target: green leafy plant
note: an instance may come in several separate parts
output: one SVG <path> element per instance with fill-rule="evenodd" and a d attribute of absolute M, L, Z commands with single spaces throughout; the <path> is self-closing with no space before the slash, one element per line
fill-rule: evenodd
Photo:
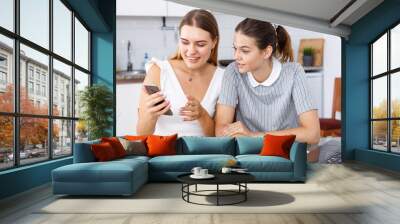
<path fill-rule="evenodd" d="M 85 88 L 80 94 L 80 101 L 79 105 L 82 109 L 82 118 L 88 130 L 88 136 L 90 140 L 95 139 L 107 136 L 111 136 L 107 130 L 112 126 L 113 104 L 113 95 L 111 91 L 104 85 L 100 84 L 96 84 Z"/>
<path fill-rule="evenodd" d="M 307 55 L 311 56 L 314 55 L 315 49 L 311 47 L 305 47 L 303 50 L 303 55 Z"/>

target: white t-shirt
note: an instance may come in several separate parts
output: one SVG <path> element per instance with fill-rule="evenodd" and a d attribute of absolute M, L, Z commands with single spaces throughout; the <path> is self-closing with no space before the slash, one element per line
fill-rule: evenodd
<path fill-rule="evenodd" d="M 171 106 L 172 116 L 166 115 L 161 115 L 158 119 L 155 128 L 154 135 L 172 135 L 177 133 L 180 136 L 205 136 L 198 120 L 190 121 L 183 121 L 183 117 L 179 115 L 180 108 L 185 106 L 187 102 L 187 98 L 181 86 L 171 65 L 168 60 L 158 60 L 153 58 L 146 66 L 146 71 L 148 71 L 152 64 L 156 64 L 160 69 L 160 88 L 170 102 Z M 214 117 L 217 101 L 221 90 L 221 86 L 224 73 L 224 70 L 218 66 L 213 76 L 206 93 L 201 102 L 202 107 L 207 111 L 210 117 Z"/>

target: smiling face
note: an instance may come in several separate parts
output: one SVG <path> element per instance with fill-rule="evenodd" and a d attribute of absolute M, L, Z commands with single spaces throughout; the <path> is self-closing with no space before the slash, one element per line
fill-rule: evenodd
<path fill-rule="evenodd" d="M 253 38 L 245 35 L 240 32 L 236 32 L 234 36 L 234 57 L 237 63 L 238 68 L 240 73 L 251 72 L 258 70 L 266 61 L 270 59 L 273 50 L 271 46 L 268 46 L 264 49 L 259 49 L 256 44 L 256 40 Z"/>
<path fill-rule="evenodd" d="M 196 69 L 201 67 L 205 65 L 209 59 L 212 51 L 216 44 L 216 41 L 211 39 L 210 33 L 200 28 L 193 26 L 185 25 L 180 29 L 180 34 L 179 51 L 182 58 L 186 66 L 191 69 Z"/>

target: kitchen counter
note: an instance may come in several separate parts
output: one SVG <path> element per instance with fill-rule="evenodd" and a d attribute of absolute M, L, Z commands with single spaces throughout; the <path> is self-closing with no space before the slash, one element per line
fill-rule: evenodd
<path fill-rule="evenodd" d="M 116 73 L 116 80 L 117 84 L 130 83 L 138 83 L 143 82 L 146 75 L 145 71 L 143 70 L 134 70 L 132 71 L 120 71 Z"/>

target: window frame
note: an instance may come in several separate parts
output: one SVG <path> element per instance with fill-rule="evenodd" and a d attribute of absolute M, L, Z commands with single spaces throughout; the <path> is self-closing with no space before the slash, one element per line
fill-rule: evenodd
<path fill-rule="evenodd" d="M 400 117 L 392 117 L 392 105 L 391 93 L 392 89 L 391 82 L 392 76 L 399 72 L 400 72 L 400 66 L 396 68 L 391 69 L 391 50 L 392 52 L 391 43 L 391 33 L 392 29 L 400 25 L 400 21 L 397 21 L 389 27 L 385 29 L 385 31 L 380 34 L 368 44 L 369 50 L 369 145 L 369 149 L 375 151 L 384 152 L 398 155 L 400 152 L 392 152 L 392 129 L 391 125 L 392 121 L 400 121 Z M 387 95 L 387 114 L 386 118 L 373 118 L 373 82 L 374 80 L 382 77 L 386 77 Z M 374 75 L 373 72 L 373 44 L 386 34 L 387 36 L 387 58 L 386 71 L 382 73 Z M 375 121 L 386 121 L 387 131 L 386 146 L 386 151 L 381 150 L 374 148 L 373 123 Z"/>
<path fill-rule="evenodd" d="M 53 25 L 54 21 L 53 12 L 53 0 L 48 0 L 49 6 L 49 48 L 47 49 L 27 39 L 20 35 L 20 0 L 14 0 L 13 3 L 14 16 L 13 20 L 14 30 L 12 31 L 0 26 L 0 34 L 13 40 L 13 45 L 12 64 L 11 75 L 13 75 L 14 80 L 14 108 L 13 112 L 0 112 L 0 116 L 9 117 L 13 118 L 13 149 L 14 157 L 13 166 L 0 168 L 0 172 L 17 168 L 45 162 L 51 160 L 64 158 L 73 156 L 75 139 L 75 129 L 76 123 L 80 118 L 75 116 L 75 108 L 73 107 L 70 115 L 62 116 L 53 115 L 53 58 L 71 67 L 71 80 L 72 106 L 75 102 L 75 90 L 74 86 L 75 78 L 75 69 L 87 74 L 89 78 L 88 86 L 92 86 L 91 51 L 92 47 L 91 43 L 92 31 L 78 14 L 72 8 L 65 0 L 59 0 L 71 13 L 70 24 L 71 22 L 71 59 L 67 59 L 53 51 L 53 31 L 54 33 Z M 45 86 L 45 93 L 48 97 L 48 107 L 50 111 L 45 115 L 20 113 L 20 108 L 20 63 L 21 65 L 20 47 L 21 43 L 22 44 L 48 56 L 49 60 L 48 66 L 47 83 Z M 20 118 L 43 118 L 47 119 L 48 125 L 47 147 L 48 155 L 41 160 L 36 162 L 21 164 L 20 157 Z M 53 123 L 58 120 L 71 121 L 71 153 L 67 155 L 57 156 L 53 155 L 54 150 L 53 143 Z M 75 18 L 81 23 L 88 32 L 88 70 L 75 63 Z M 32 80 L 30 77 L 29 71 L 26 75 L 26 82 L 32 81 L 35 89 L 36 82 L 42 84 L 41 75 L 43 71 L 39 72 L 39 80 L 36 79 L 36 70 L 34 67 Z M 30 66 L 27 62 L 27 72 Z M 42 94 L 37 95 L 42 97 Z"/>

